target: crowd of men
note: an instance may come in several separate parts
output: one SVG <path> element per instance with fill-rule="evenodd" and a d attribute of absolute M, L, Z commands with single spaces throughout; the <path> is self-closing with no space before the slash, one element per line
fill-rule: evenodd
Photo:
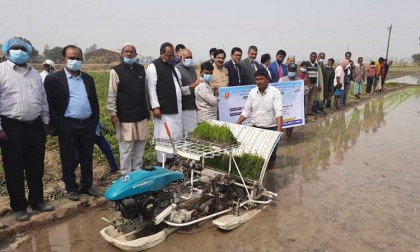
<path fill-rule="evenodd" d="M 180 44 L 175 47 L 167 42 L 160 46 L 160 56 L 146 68 L 138 63 L 137 48 L 128 42 L 121 47 L 122 62 L 110 70 L 109 88 L 106 106 L 119 143 L 120 171 L 122 175 L 141 168 L 147 140 L 150 136 L 148 124 L 152 113 L 154 128 L 153 136 L 157 139 L 168 139 L 167 127 L 174 140 L 193 131 L 197 124 L 218 119 L 218 91 L 220 87 L 256 84 L 255 88 L 251 90 L 242 113 L 237 122 L 242 123 L 246 118 L 250 118 L 254 127 L 282 132 L 282 94 L 268 83 L 303 80 L 305 87 L 305 115 L 310 116 L 316 113 L 325 113 L 323 108 L 331 108 L 331 98 L 334 97 L 334 107 L 345 106 L 350 83 L 355 82 L 355 97 L 360 99 L 362 83 L 367 79 L 366 93 L 383 90 L 383 85 L 389 65 L 381 58 L 366 68 L 361 57 L 355 64 L 351 59 L 351 52 L 346 52 L 345 57 L 335 69 L 332 57 L 325 62 L 325 53 L 311 53 L 308 60 L 297 66 L 294 56 L 286 54 L 285 50 L 279 50 L 272 62 L 270 54 L 263 54 L 257 63 L 258 48 L 252 45 L 248 48 L 246 58 L 242 59 L 243 51 L 235 46 L 231 51 L 230 60 L 226 61 L 226 53 L 221 49 L 211 48 L 210 59 L 202 64 L 198 75 L 195 69 L 192 51 Z M 8 194 L 16 220 L 21 221 L 29 220 L 28 206 L 37 211 L 53 211 L 53 207 L 43 201 L 43 181 L 46 134 L 58 137 L 63 179 L 69 200 L 79 200 L 81 193 L 96 197 L 100 195 L 93 187 L 93 146 L 97 142 L 99 119 L 99 108 L 94 79 L 88 74 L 81 71 L 83 56 L 82 49 L 73 45 L 65 46 L 62 51 L 63 70 L 55 71 L 55 63 L 46 59 L 41 75 L 27 64 L 32 50 L 31 46 L 18 38 L 6 40 L 2 48 L 7 58 L 0 66 L 0 144 Z M 157 164 L 173 162 L 172 154 L 157 152 Z M 80 162 L 81 180 L 76 182 L 75 170 Z M 273 168 L 275 158 L 275 150 L 267 168 Z M 286 139 L 290 140 L 293 129 L 286 129 Z M 29 194 L 26 199 L 24 181 L 26 177 Z M 114 173 L 118 168 L 110 160 L 111 169 Z"/>

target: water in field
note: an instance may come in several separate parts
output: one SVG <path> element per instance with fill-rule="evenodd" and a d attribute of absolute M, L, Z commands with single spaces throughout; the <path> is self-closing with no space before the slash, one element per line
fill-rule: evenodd
<path fill-rule="evenodd" d="M 165 242 L 149 251 L 407 251 L 420 251 L 420 88 L 412 87 L 371 101 L 347 111 L 328 116 L 323 120 L 295 130 L 291 144 L 281 143 L 278 152 L 277 169 L 267 173 L 266 184 L 268 188 L 278 193 L 275 202 L 245 224 L 230 232 L 222 232 L 210 224 L 188 231 L 180 231 L 170 236 Z M 108 210 L 96 210 L 56 224 L 23 237 L 23 242 L 13 251 L 119 251 L 100 237 L 99 230 L 107 225 L 100 221 L 100 216 L 111 216 L 112 212 Z"/>
<path fill-rule="evenodd" d="M 416 85 L 420 85 L 420 73 L 416 73 L 414 74 L 408 75 L 392 79 L 387 80 L 387 82 L 395 82 L 407 84 Z"/>

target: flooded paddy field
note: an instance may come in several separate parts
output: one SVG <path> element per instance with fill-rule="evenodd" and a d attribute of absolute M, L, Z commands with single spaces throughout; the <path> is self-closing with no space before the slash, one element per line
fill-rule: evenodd
<path fill-rule="evenodd" d="M 307 125 L 303 128 L 296 128 L 291 142 L 280 141 L 276 169 L 267 172 L 265 182 L 268 189 L 275 191 L 279 194 L 273 203 L 252 219 L 235 230 L 228 232 L 221 231 L 207 223 L 190 230 L 181 230 L 173 234 L 163 243 L 147 251 L 420 251 L 420 133 L 420 89 L 416 86 L 376 98 L 349 110 L 329 115 L 324 119 Z M 101 216 L 109 217 L 114 214 L 112 210 L 99 208 L 59 222 L 36 231 L 21 235 L 15 242 L 2 250 L 16 251 L 119 251 L 100 237 L 99 230 L 107 225 L 100 220 Z"/>

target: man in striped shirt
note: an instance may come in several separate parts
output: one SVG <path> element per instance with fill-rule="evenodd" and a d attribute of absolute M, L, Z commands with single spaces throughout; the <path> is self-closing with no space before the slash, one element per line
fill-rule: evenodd
<path fill-rule="evenodd" d="M 13 38 L 5 42 L 2 49 L 8 60 L 0 64 L 0 144 L 7 189 L 9 194 L 11 207 L 17 221 L 25 221 L 30 219 L 27 209 L 29 204 L 33 210 L 44 211 L 52 211 L 53 207 L 43 202 L 43 184 L 42 179 L 44 171 L 44 162 L 46 135 L 46 126 L 49 122 L 49 113 L 47 99 L 41 77 L 37 71 L 28 66 L 27 62 L 32 51 L 32 47 L 21 39 Z M 26 176 L 29 192 L 28 199 L 26 198 L 24 180 Z"/>

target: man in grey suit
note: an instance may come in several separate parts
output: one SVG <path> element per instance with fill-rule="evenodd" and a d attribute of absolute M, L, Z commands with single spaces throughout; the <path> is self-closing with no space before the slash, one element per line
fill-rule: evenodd
<path fill-rule="evenodd" d="M 254 75 L 256 71 L 259 67 L 259 64 L 254 60 L 256 59 L 258 50 L 256 46 L 252 45 L 251 45 L 248 50 L 247 55 L 248 53 L 248 57 L 240 62 L 241 67 L 242 66 L 244 74 L 242 84 L 245 85 L 255 84 L 255 77 Z"/>

